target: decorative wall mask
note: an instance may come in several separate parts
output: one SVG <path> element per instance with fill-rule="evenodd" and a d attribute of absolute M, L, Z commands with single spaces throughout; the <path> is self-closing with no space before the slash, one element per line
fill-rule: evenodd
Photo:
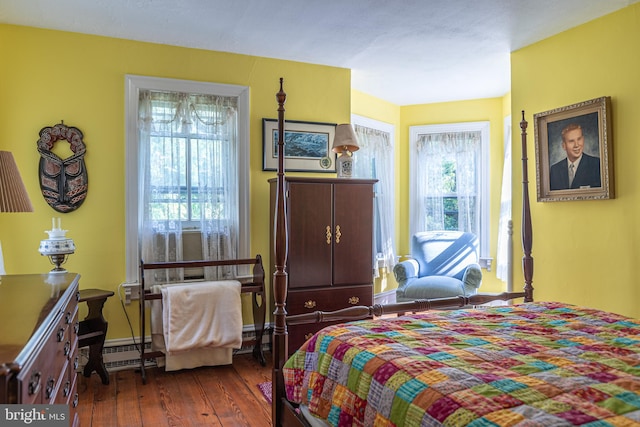
<path fill-rule="evenodd" d="M 84 157 L 86 150 L 82 133 L 77 127 L 68 127 L 62 122 L 51 127 L 42 128 L 39 134 L 40 138 L 37 142 L 37 148 L 41 156 L 39 168 L 40 187 L 45 200 L 55 210 L 63 213 L 75 210 L 83 203 L 86 197 L 88 186 L 88 177 Z M 70 149 L 73 154 L 64 160 L 51 151 L 58 140 L 65 140 L 70 143 Z"/>

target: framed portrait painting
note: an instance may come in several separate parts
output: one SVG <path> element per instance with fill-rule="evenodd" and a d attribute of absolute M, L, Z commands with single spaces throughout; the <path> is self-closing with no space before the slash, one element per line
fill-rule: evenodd
<path fill-rule="evenodd" d="M 286 120 L 285 124 L 284 139 L 285 144 L 284 151 L 285 166 L 288 171 L 307 172 L 317 172 L 336 173 L 336 154 L 332 152 L 332 147 L 336 124 L 328 123 L 320 123 Z M 278 158 L 278 124 L 276 119 L 264 119 L 263 120 L 263 171 L 276 171 Z"/>
<path fill-rule="evenodd" d="M 614 199 L 614 185 L 610 97 L 601 97 L 540 113 L 534 114 L 537 185 L 537 200 L 541 202 L 598 199 Z"/>

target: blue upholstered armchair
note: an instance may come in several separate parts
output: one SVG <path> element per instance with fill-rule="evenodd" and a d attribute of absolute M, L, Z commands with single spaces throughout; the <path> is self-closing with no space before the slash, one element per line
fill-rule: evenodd
<path fill-rule="evenodd" d="M 412 301 L 418 299 L 428 299 L 471 295 L 476 293 L 482 281 L 482 272 L 478 263 L 477 250 L 478 242 L 475 234 L 456 231 L 431 231 L 417 233 L 413 236 L 411 244 L 411 259 L 398 263 L 394 268 L 394 275 L 399 285 L 396 292 L 396 298 L 397 302 Z"/>

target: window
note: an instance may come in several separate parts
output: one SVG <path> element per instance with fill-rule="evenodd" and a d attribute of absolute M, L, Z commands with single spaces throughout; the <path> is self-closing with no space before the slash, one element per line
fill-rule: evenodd
<path fill-rule="evenodd" d="M 146 262 L 191 259 L 189 255 L 204 259 L 248 257 L 249 243 L 248 162 L 249 156 L 248 87 L 134 76 L 126 76 L 126 105 L 127 137 L 126 176 L 127 282 L 138 280 L 138 267 L 141 256 Z"/>
<path fill-rule="evenodd" d="M 374 247 L 379 267 L 385 267 L 387 271 L 391 271 L 396 262 L 394 243 L 394 177 L 394 129 L 392 125 L 352 114 L 352 122 L 360 148 L 354 156 L 354 178 L 379 179 L 375 185 L 374 230 Z M 378 274 L 378 268 L 374 272 Z"/>
<path fill-rule="evenodd" d="M 480 244 L 480 257 L 483 262 L 489 258 L 489 131 L 489 122 L 464 123 L 417 126 L 410 127 L 410 236 L 420 231 L 439 230 L 457 230 L 471 232 L 478 236 Z"/>

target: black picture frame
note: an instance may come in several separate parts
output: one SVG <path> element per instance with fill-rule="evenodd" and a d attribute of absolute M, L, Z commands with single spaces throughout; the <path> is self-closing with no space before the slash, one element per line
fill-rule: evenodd
<path fill-rule="evenodd" d="M 334 137 L 336 124 L 331 123 L 298 121 L 286 120 L 285 125 L 285 170 L 296 172 L 309 172 L 336 173 L 336 154 L 331 151 Z M 277 171 L 278 124 L 276 119 L 263 118 L 263 171 Z"/>

